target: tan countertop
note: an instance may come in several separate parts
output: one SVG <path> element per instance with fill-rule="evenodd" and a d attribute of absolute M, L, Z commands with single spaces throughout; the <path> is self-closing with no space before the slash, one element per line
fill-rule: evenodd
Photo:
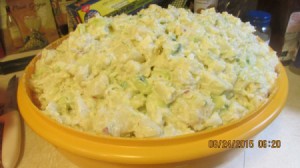
<path fill-rule="evenodd" d="M 289 93 L 286 105 L 282 112 L 269 126 L 252 139 L 256 143 L 260 140 L 280 140 L 282 147 L 273 149 L 269 148 L 258 148 L 257 146 L 251 149 L 236 149 L 209 157 L 201 159 L 199 162 L 199 167 L 243 168 L 270 167 L 300 167 L 300 161 L 298 157 L 300 153 L 300 99 L 300 75 L 293 73 L 288 67 L 286 68 L 289 81 Z M 69 161 L 61 154 L 56 150 L 56 148 L 33 132 L 27 125 L 23 123 L 23 139 L 22 151 L 19 163 L 17 167 L 20 168 L 27 168 L 31 167 L 38 168 L 54 168 L 58 167 L 67 168 L 78 168 Z M 18 72 L 12 74 L 4 75 L 0 75 L 0 89 L 5 89 L 10 78 L 14 75 L 21 76 L 23 72 Z M 18 58 L 23 56 L 17 56 L 15 57 L 5 58 L 1 61 Z"/>

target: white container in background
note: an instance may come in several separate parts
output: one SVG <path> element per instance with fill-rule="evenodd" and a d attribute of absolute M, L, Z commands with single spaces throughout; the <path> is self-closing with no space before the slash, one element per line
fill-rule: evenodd
<path fill-rule="evenodd" d="M 218 1 L 219 0 L 194 0 L 194 13 L 200 13 L 201 11 L 201 10 L 214 7 L 215 8 L 217 7 Z"/>

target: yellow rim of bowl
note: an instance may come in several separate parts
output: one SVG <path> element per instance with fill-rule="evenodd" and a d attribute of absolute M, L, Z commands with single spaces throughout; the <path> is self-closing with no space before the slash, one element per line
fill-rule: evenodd
<path fill-rule="evenodd" d="M 34 70 L 34 65 L 40 56 L 36 56 L 27 67 L 24 74 L 21 79 L 18 91 L 18 100 L 20 111 L 26 123 L 38 134 L 54 145 L 62 149 L 80 156 L 102 161 L 132 164 L 156 164 L 176 162 L 195 159 L 221 152 L 226 150 L 226 148 L 209 148 L 208 144 L 209 140 L 245 140 L 253 136 L 262 130 L 273 121 L 283 108 L 287 97 L 288 87 L 288 80 L 284 68 L 280 63 L 278 66 L 278 73 L 277 86 L 270 96 L 269 100 L 256 110 L 248 114 L 241 119 L 219 127 L 195 133 L 173 137 L 161 138 L 133 139 L 127 138 L 120 138 L 105 136 L 99 136 L 81 132 L 71 128 L 62 125 L 44 115 L 33 103 L 30 96 L 32 95 L 27 81 Z"/>

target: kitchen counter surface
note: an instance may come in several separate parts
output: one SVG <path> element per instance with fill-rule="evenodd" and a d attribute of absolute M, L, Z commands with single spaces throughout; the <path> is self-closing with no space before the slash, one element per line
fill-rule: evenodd
<path fill-rule="evenodd" d="M 199 160 L 199 167 L 209 167 L 232 168 L 252 168 L 263 167 L 267 168 L 270 167 L 274 168 L 278 167 L 299 168 L 300 164 L 299 156 L 300 152 L 300 74 L 297 74 L 291 71 L 289 67 L 286 67 L 286 69 L 289 81 L 289 90 L 287 102 L 283 110 L 277 118 L 265 129 L 253 138 L 252 139 L 256 147 L 247 149 L 235 149 Z M 77 166 L 72 163 L 56 150 L 56 148 L 33 132 L 24 122 L 23 125 L 23 142 L 21 156 L 17 168 L 26 168 L 30 167 L 41 168 L 52 168 L 56 167 L 71 168 L 77 168 Z M 259 148 L 257 144 L 259 140 L 265 140 L 267 141 L 278 140 L 281 144 L 280 148 Z M 5 90 L 9 79 L 14 75 L 21 76 L 23 72 L 19 72 L 6 75 L 0 75 L 0 91 Z M 0 61 L 4 61 L 21 57 L 23 57 L 18 55 L 4 58 Z M 0 104 L 3 99 L 4 98 L 0 98 Z"/>

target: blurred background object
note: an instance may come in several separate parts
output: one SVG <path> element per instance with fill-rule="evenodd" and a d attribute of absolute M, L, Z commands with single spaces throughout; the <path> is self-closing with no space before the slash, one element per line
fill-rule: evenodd
<path fill-rule="evenodd" d="M 235 16 L 241 18 L 244 22 L 246 18 L 246 13 L 251 10 L 256 10 L 257 6 L 257 4 L 259 0 L 219 0 L 217 8 L 217 11 L 222 12 L 226 11 L 227 12 Z"/>
<path fill-rule="evenodd" d="M 246 21 L 249 21 L 251 25 L 252 25 L 255 27 L 256 31 L 254 34 L 261 38 L 261 40 L 262 40 L 268 44 L 269 44 L 270 40 L 271 32 L 270 24 L 271 18 L 271 14 L 267 12 L 263 11 L 255 10 L 250 10 L 246 15 Z"/>
<path fill-rule="evenodd" d="M 6 8 L 6 24 L 9 34 L 9 36 L 12 41 L 13 47 L 18 48 L 22 47 L 23 45 L 23 41 L 20 30 L 17 24 L 17 23 L 13 17 L 11 13 L 11 10 L 9 6 L 4 7 Z"/>
<path fill-rule="evenodd" d="M 174 0 L 171 2 L 171 6 L 172 5 L 178 8 L 185 8 L 187 1 L 188 0 Z"/>
<path fill-rule="evenodd" d="M 299 48 L 299 42 L 300 34 L 299 36 L 300 28 L 300 1 L 298 0 L 259 0 L 257 9 L 266 11 L 272 14 L 272 18 L 271 23 L 272 33 L 270 42 L 270 46 L 276 51 L 279 57 L 284 65 L 288 65 L 296 59 L 297 52 Z"/>
<path fill-rule="evenodd" d="M 4 49 L 2 43 L 2 42 L 0 37 L 0 59 L 4 57 L 5 55 Z"/>
<path fill-rule="evenodd" d="M 289 65 L 289 70 L 295 74 L 300 75 L 300 48 L 298 48 L 298 51 L 295 59 L 293 63 Z"/>
<path fill-rule="evenodd" d="M 298 68 L 300 68 L 300 50 L 298 47 L 298 51 L 294 62 L 294 66 Z"/>
<path fill-rule="evenodd" d="M 31 50 L 39 49 L 45 46 L 45 42 L 50 43 L 54 41 L 59 38 L 59 37 L 51 7 L 50 0 L 0 0 L 0 23 L 1 40 L 2 40 L 6 55 L 16 54 Z M 43 43 L 36 39 L 34 43 L 29 40 L 36 36 L 37 33 L 39 33 L 39 37 L 43 37 Z M 30 44 L 26 43 L 30 42 Z"/>
<path fill-rule="evenodd" d="M 67 9 L 67 5 L 68 5 L 75 2 L 77 0 L 50 0 L 51 2 L 52 9 L 55 19 L 57 28 L 60 35 L 61 36 L 67 35 L 69 33 L 68 18 Z"/>
<path fill-rule="evenodd" d="M 216 8 L 218 4 L 218 0 L 194 0 L 194 13 L 201 13 L 201 10 L 211 8 Z"/>
<path fill-rule="evenodd" d="M 199 2 L 202 1 L 202 3 L 206 4 L 210 3 L 213 4 L 212 7 L 216 7 L 216 10 L 219 12 L 227 12 L 235 16 L 241 18 L 244 22 L 246 13 L 250 10 L 256 10 L 257 8 L 257 4 L 258 0 L 200 0 L 199 1 Z M 186 3 L 186 8 L 190 8 L 189 9 L 194 12 L 194 9 L 195 1 L 198 1 L 198 0 L 188 0 Z"/>

